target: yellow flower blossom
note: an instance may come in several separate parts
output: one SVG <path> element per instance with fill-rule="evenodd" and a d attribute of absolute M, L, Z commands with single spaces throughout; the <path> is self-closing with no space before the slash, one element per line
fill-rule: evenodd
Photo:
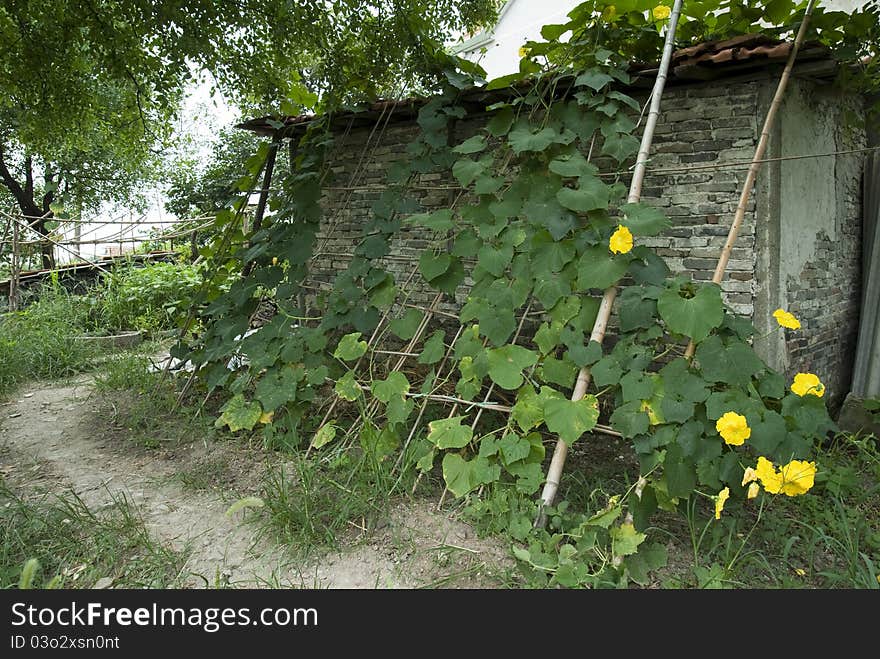
<path fill-rule="evenodd" d="M 758 477 L 756 472 L 752 467 L 747 467 L 744 472 L 744 474 L 741 485 L 744 487 L 748 483 L 750 483 L 757 480 Z"/>
<path fill-rule="evenodd" d="M 773 316 L 781 327 L 795 330 L 800 329 L 801 325 L 800 321 L 792 314 L 780 308 L 773 312 Z"/>
<path fill-rule="evenodd" d="M 816 470 L 815 462 L 809 462 L 797 460 L 793 460 L 781 468 L 781 473 L 783 482 L 782 487 L 782 492 L 788 496 L 797 496 L 806 493 L 809 489 L 813 487 Z"/>
<path fill-rule="evenodd" d="M 809 373 L 797 373 L 791 386 L 791 391 L 800 396 L 804 396 L 808 394 L 814 395 L 820 397 L 824 395 L 825 389 L 824 385 L 815 374 Z"/>
<path fill-rule="evenodd" d="M 806 576 L 806 572 L 804 569 L 800 568 L 795 568 L 795 573 L 799 576 L 803 577 Z"/>
<path fill-rule="evenodd" d="M 526 57 L 529 53 L 531 49 L 525 46 L 523 46 L 519 48 L 518 53 L 519 57 L 522 58 Z"/>
<path fill-rule="evenodd" d="M 716 423 L 716 429 L 727 444 L 732 445 L 741 445 L 751 436 L 751 429 L 748 427 L 746 417 L 731 411 L 725 413 Z"/>
<path fill-rule="evenodd" d="M 816 467 L 815 462 L 809 462 L 797 460 L 792 460 L 778 471 L 768 459 L 759 456 L 756 469 L 758 477 L 765 489 L 772 494 L 784 493 L 788 496 L 796 496 L 804 494 L 813 487 L 815 481 Z"/>
<path fill-rule="evenodd" d="M 760 491 L 760 485 L 756 482 L 752 482 L 749 486 L 747 493 L 747 499 L 753 499 L 757 497 Z"/>
<path fill-rule="evenodd" d="M 627 227 L 619 224 L 617 229 L 611 237 L 609 243 L 609 247 L 612 252 L 622 254 L 627 253 L 633 248 L 633 236 Z"/>
<path fill-rule="evenodd" d="M 272 258 L 272 264 L 273 266 L 277 265 L 278 261 L 277 255 Z"/>
<path fill-rule="evenodd" d="M 653 16 L 655 20 L 663 20 L 669 17 L 671 12 L 670 7 L 663 5 L 659 5 L 652 10 Z"/>
<path fill-rule="evenodd" d="M 715 520 L 720 519 L 725 504 L 730 495 L 729 487 L 725 487 L 724 489 L 720 491 L 716 497 L 714 497 L 715 501 Z"/>

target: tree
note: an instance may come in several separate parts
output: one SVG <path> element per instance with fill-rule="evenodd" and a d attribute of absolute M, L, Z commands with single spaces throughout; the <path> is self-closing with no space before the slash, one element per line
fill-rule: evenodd
<path fill-rule="evenodd" d="M 47 223 L 60 208 L 95 208 L 101 201 L 130 199 L 142 182 L 155 178 L 163 148 L 167 146 L 183 88 L 194 67 L 210 70 L 222 89 L 246 111 L 289 113 L 320 103 L 324 110 L 369 97 L 421 79 L 433 69 L 431 57 L 445 33 L 491 21 L 495 14 L 495 0 L 440 1 L 410 0 L 300 0 L 245 0 L 233 3 L 196 0 L 6 0 L 0 6 L 0 181 L 37 232 L 47 234 Z M 47 245 L 42 258 L 45 267 L 52 266 L 52 251 Z"/>
<path fill-rule="evenodd" d="M 245 162 L 256 150 L 259 138 L 249 132 L 233 128 L 221 130 L 214 140 L 212 146 L 212 153 L 208 163 L 200 167 L 198 162 L 191 158 L 182 159 L 170 174 L 171 184 L 167 192 L 166 210 L 181 219 L 202 215 L 213 214 L 226 207 L 233 196 L 233 186 L 245 170 Z"/>

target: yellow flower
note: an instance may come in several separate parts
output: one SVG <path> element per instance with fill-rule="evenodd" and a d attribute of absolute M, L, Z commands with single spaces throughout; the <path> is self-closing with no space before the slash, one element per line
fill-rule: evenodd
<path fill-rule="evenodd" d="M 741 485 L 744 486 L 748 483 L 750 483 L 757 480 L 758 477 L 756 472 L 752 467 L 747 467 L 744 472 L 744 474 Z"/>
<path fill-rule="evenodd" d="M 734 412 L 730 411 L 725 413 L 716 423 L 716 429 L 728 445 L 741 445 L 751 436 L 751 430 L 748 425 L 745 417 Z"/>
<path fill-rule="evenodd" d="M 795 568 L 795 571 L 797 575 L 802 577 L 806 576 L 806 572 L 804 569 L 800 568 Z"/>
<path fill-rule="evenodd" d="M 278 261 L 278 260 L 277 256 L 276 256 L 272 258 L 272 264 L 273 266 L 277 265 Z"/>
<path fill-rule="evenodd" d="M 821 397 L 824 395 L 825 387 L 816 375 L 811 373 L 799 373 L 795 375 L 793 383 L 791 387 L 791 391 L 796 394 L 802 396 L 809 394 Z"/>
<path fill-rule="evenodd" d="M 652 13 L 655 20 L 661 20 L 665 19 L 669 17 L 671 12 L 669 7 L 664 5 L 659 5 L 652 10 Z"/>
<path fill-rule="evenodd" d="M 800 329 L 801 325 L 800 321 L 792 314 L 780 308 L 773 312 L 773 316 L 781 327 L 795 330 Z"/>
<path fill-rule="evenodd" d="M 752 482 L 749 487 L 747 493 L 747 499 L 753 499 L 759 495 L 760 489 L 760 485 L 756 482 Z"/>
<path fill-rule="evenodd" d="M 764 457 L 759 457 L 757 461 L 756 473 L 761 483 L 768 492 L 772 494 L 777 494 L 781 491 L 782 485 L 782 476 L 775 468 L 772 463 Z"/>
<path fill-rule="evenodd" d="M 523 46 L 519 48 L 518 54 L 520 58 L 522 58 L 526 57 L 529 53 L 531 49 L 525 46 Z"/>
<path fill-rule="evenodd" d="M 797 460 L 793 460 L 781 468 L 782 484 L 782 492 L 788 496 L 797 496 L 806 493 L 809 489 L 813 487 L 816 470 L 815 462 L 809 462 Z"/>
<path fill-rule="evenodd" d="M 609 243 L 609 247 L 612 252 L 622 254 L 627 253 L 633 248 L 633 236 L 627 227 L 619 224 L 617 229 L 611 237 Z"/>
<path fill-rule="evenodd" d="M 721 490 L 715 498 L 715 520 L 720 519 L 721 513 L 723 510 L 726 502 L 730 495 L 729 487 L 726 487 L 722 490 Z"/>
<path fill-rule="evenodd" d="M 788 496 L 796 496 L 804 494 L 813 487 L 816 470 L 815 462 L 809 462 L 797 460 L 793 460 L 777 471 L 771 462 L 763 457 L 759 457 L 756 470 L 758 477 L 766 490 L 772 494 L 784 493 Z"/>

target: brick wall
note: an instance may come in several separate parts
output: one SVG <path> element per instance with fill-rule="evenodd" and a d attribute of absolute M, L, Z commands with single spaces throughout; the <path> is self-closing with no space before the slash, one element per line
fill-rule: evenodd
<path fill-rule="evenodd" d="M 765 165 L 751 200 L 722 285 L 726 301 L 735 312 L 752 318 L 761 333 L 776 329 L 770 313 L 781 305 L 805 320 L 803 331 L 789 335 L 781 349 L 757 345 L 773 366 L 790 371 L 814 369 L 836 394 L 847 390 L 857 320 L 860 156 L 841 166 L 834 158 L 825 159 L 833 186 L 816 187 L 816 195 L 833 189 L 833 208 L 822 221 L 823 234 L 815 236 L 815 250 L 806 256 L 800 272 L 790 272 L 793 263 L 781 245 L 772 256 L 761 242 L 778 240 L 780 233 L 796 231 L 796 219 L 779 199 L 784 181 L 799 175 L 798 170 L 782 171 L 782 165 Z M 753 155 L 776 77 L 754 80 L 722 80 L 666 88 L 641 201 L 662 208 L 674 224 L 661 236 L 639 239 L 662 255 L 673 270 L 703 281 L 710 280 L 736 210 L 749 161 Z M 334 180 L 324 199 L 327 216 L 318 244 L 324 254 L 313 263 L 313 279 L 325 287 L 348 263 L 347 255 L 362 236 L 362 228 L 394 162 L 407 159 L 406 148 L 418 132 L 414 120 L 390 123 L 385 129 L 359 128 L 338 137 L 333 158 Z M 833 114 L 831 149 L 857 148 L 864 143 L 864 131 L 841 128 L 843 108 L 836 92 L 819 90 L 824 106 L 809 106 L 812 100 L 802 97 L 814 84 L 795 81 L 789 108 L 800 107 L 801 121 L 791 124 L 784 111 L 780 116 L 789 134 L 801 136 L 787 145 L 780 137 L 769 155 L 815 153 L 820 146 L 814 143 L 811 131 L 816 121 L 827 122 L 815 113 Z M 405 227 L 396 237 L 385 266 L 403 284 L 415 268 L 419 253 L 429 245 L 423 232 Z M 424 209 L 448 206 L 455 198 L 454 191 L 421 189 L 412 192 Z M 427 306 L 436 294 L 416 274 L 407 288 L 413 290 L 409 301 Z M 425 187 L 455 184 L 450 175 L 423 174 L 417 185 Z M 478 128 L 473 120 L 463 120 L 456 128 L 456 140 L 464 139 Z M 452 314 L 457 304 L 445 299 L 439 308 Z M 773 276 L 764 270 L 775 268 L 773 260 L 788 264 Z M 851 98 L 844 104 L 857 115 L 862 111 Z M 376 186 L 377 190 L 345 189 L 363 185 Z M 459 305 L 467 292 L 463 285 L 457 295 Z M 768 291 L 779 281 L 778 292 Z"/>

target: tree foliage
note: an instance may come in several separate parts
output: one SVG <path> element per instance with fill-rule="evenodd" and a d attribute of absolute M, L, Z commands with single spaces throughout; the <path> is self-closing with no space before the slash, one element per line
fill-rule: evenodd
<path fill-rule="evenodd" d="M 247 111 L 295 112 L 322 102 L 325 107 L 372 97 L 401 83 L 411 84 L 432 70 L 431 54 L 444 34 L 492 19 L 495 4 L 489 0 L 426 2 L 421 0 L 331 1 L 244 0 L 240 2 L 153 0 L 4 0 L 0 10 L 0 180 L 26 216 L 41 217 L 98 206 L 103 201 L 129 199 L 140 183 L 156 177 L 161 149 L 167 145 L 183 89 L 194 69 L 207 68 L 230 97 Z M 45 234 L 46 221 L 38 220 L 34 227 Z"/>

